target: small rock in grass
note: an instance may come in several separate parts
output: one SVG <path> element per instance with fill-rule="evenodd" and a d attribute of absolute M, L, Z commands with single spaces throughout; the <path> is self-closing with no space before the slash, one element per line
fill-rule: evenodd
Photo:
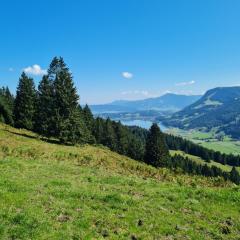
<path fill-rule="evenodd" d="M 143 220 L 140 219 L 138 222 L 138 226 L 142 226 L 143 224 Z"/>

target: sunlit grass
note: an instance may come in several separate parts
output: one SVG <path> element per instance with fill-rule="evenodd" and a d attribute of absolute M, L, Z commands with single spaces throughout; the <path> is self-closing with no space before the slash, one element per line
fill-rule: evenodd
<path fill-rule="evenodd" d="M 4 125 L 0 125 L 0 239 L 95 239 L 238 239 L 240 228 L 240 189 L 232 184 L 224 182 L 220 179 L 214 179 L 176 174 L 171 173 L 165 169 L 158 170 L 154 168 L 114 153 L 103 147 L 97 146 L 66 146 L 44 142 L 34 134 L 24 130 L 17 130 Z"/>

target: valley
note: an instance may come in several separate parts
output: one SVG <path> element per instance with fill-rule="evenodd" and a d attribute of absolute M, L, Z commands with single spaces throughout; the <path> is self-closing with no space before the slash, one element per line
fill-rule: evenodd
<path fill-rule="evenodd" d="M 236 155 L 240 154 L 240 143 L 238 131 L 239 127 L 238 119 L 240 115 L 239 109 L 240 89 L 239 87 L 224 87 L 208 90 L 204 96 L 194 96 L 187 98 L 173 94 L 167 94 L 154 100 L 148 99 L 133 102 L 129 101 L 117 101 L 113 102 L 122 106 L 134 106 L 135 110 L 143 107 L 141 111 L 133 112 L 108 112 L 104 106 L 101 106 L 102 113 L 95 113 L 105 118 L 109 117 L 115 120 L 120 120 L 123 124 L 130 125 L 134 125 L 148 129 L 151 125 L 152 122 L 157 122 L 162 130 L 166 132 L 177 136 L 181 136 L 202 146 L 217 151 L 228 154 L 232 154 Z M 182 103 L 177 106 L 170 108 L 165 108 L 156 110 L 159 103 L 163 97 L 165 106 L 174 106 L 173 101 L 180 101 L 184 99 Z M 116 107 L 113 103 L 106 106 Z M 153 105 L 146 105 L 149 101 Z M 150 109 L 146 110 L 148 106 Z M 95 105 L 95 111 L 97 108 Z"/>

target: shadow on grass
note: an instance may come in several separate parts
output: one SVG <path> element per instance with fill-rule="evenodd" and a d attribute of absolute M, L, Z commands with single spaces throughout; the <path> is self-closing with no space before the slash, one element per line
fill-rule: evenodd
<path fill-rule="evenodd" d="M 62 143 L 58 140 L 54 139 L 50 139 L 39 135 L 35 136 L 33 136 L 23 133 L 19 133 L 6 129 L 3 131 L 5 131 L 18 136 L 21 136 L 32 139 L 38 139 L 42 141 L 54 144 L 63 145 L 67 145 L 69 144 L 64 144 Z"/>

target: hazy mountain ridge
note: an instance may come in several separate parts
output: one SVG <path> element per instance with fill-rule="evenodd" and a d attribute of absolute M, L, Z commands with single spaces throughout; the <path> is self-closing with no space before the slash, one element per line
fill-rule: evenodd
<path fill-rule="evenodd" d="M 229 134 L 238 139 L 240 135 L 240 128 L 239 124 L 240 116 L 240 87 L 220 87 L 209 90 L 204 95 L 204 96 L 193 104 L 174 114 L 168 119 L 164 119 L 164 123 L 168 125 L 187 129 L 198 128 L 205 128 L 209 130 L 214 127 L 219 129 L 219 131 L 223 131 L 227 134 Z"/>
<path fill-rule="evenodd" d="M 113 101 L 112 103 L 99 105 L 91 105 L 90 107 L 93 112 L 130 112 L 148 110 L 169 111 L 175 112 L 178 111 L 191 104 L 198 100 L 201 96 L 197 95 L 181 95 L 169 93 L 162 96 L 154 98 L 149 98 L 141 100 L 130 101 L 126 100 L 121 100 Z"/>

